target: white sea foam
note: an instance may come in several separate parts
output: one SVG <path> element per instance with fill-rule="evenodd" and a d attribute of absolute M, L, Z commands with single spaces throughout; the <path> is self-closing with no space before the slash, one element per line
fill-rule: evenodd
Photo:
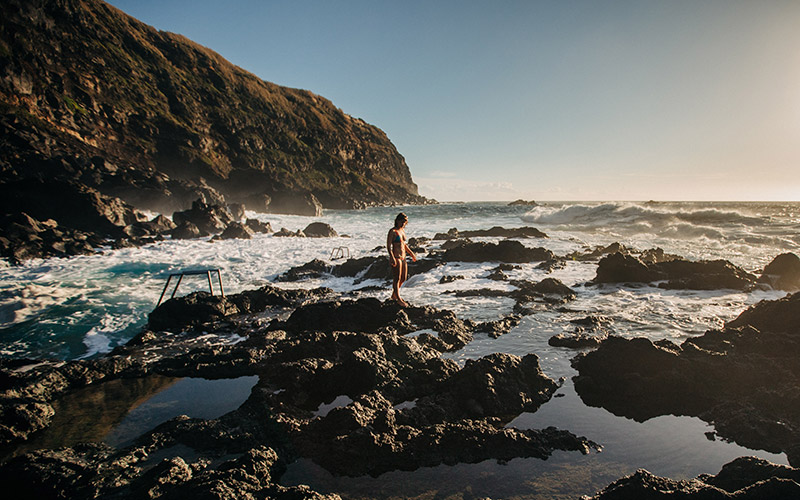
<path fill-rule="evenodd" d="M 727 259 L 755 273 L 779 253 L 800 250 L 800 204 L 584 203 L 550 203 L 528 210 L 496 204 L 480 203 L 396 208 L 387 207 L 358 211 L 331 211 L 318 218 L 247 213 L 274 226 L 298 230 L 317 220 L 329 223 L 344 237 L 319 239 L 285 238 L 259 234 L 250 240 L 225 240 L 211 243 L 208 238 L 186 241 L 165 241 L 151 245 L 65 259 L 32 260 L 19 267 L 0 267 L 0 349 L 5 356 L 83 357 L 108 351 L 135 335 L 158 300 L 169 274 L 187 269 L 220 268 L 226 295 L 272 283 L 281 272 L 315 259 L 329 260 L 332 248 L 346 245 L 354 257 L 385 255 L 385 235 L 399 209 L 409 214 L 408 237 L 430 237 L 454 227 L 465 230 L 532 225 L 549 234 L 550 238 L 519 240 L 528 247 L 544 246 L 559 255 L 617 241 L 640 250 L 660 246 L 666 251 L 694 259 Z M 596 262 L 573 262 L 549 275 L 529 263 L 507 273 L 513 279 L 539 280 L 551 276 L 578 290 L 578 298 L 569 309 L 615 318 L 615 333 L 676 338 L 687 332 L 694 334 L 734 317 L 759 294 L 679 294 L 651 288 L 583 287 L 596 274 Z M 450 309 L 462 317 L 482 321 L 497 319 L 512 313 L 514 300 L 502 297 L 457 297 L 448 291 L 482 288 L 512 290 L 511 284 L 485 279 L 497 263 L 449 263 L 422 275 L 412 276 L 403 287 L 403 296 L 413 304 Z M 372 280 L 356 284 L 355 279 L 328 277 L 300 283 L 276 283 L 284 288 L 326 286 L 342 293 L 366 286 L 383 286 L 384 290 L 369 294 L 384 300 L 392 293 L 384 281 Z M 570 331 L 569 314 L 537 314 L 535 333 Z M 208 289 L 208 279 L 195 275 L 182 281 L 177 295 Z M 465 278 L 444 284 L 438 282 L 446 274 Z M 494 347 L 488 345 L 475 352 L 487 352 Z M 522 342 L 518 354 L 529 346 Z M 498 237 L 477 240 L 498 241 Z M 495 348 L 504 342 L 493 341 Z"/>

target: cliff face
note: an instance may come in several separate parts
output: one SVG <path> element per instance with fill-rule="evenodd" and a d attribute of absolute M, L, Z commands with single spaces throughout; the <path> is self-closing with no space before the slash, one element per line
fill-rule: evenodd
<path fill-rule="evenodd" d="M 423 203 L 404 159 L 381 130 L 342 112 L 327 100 L 308 91 L 287 88 L 266 82 L 223 59 L 220 55 L 181 36 L 155 30 L 99 0 L 3 0 L 0 29 L 0 183 L 34 177 L 76 180 L 142 208 L 166 212 L 188 206 L 198 193 L 222 193 L 228 203 L 241 202 L 254 209 L 269 208 L 269 200 L 302 193 L 312 193 L 327 208 L 353 208 L 370 204 Z"/>

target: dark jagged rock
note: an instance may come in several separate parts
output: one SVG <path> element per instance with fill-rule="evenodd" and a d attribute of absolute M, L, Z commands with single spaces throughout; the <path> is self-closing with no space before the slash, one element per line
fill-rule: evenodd
<path fill-rule="evenodd" d="M 522 263 L 551 260 L 555 258 L 552 252 L 543 248 L 528 248 L 517 241 L 503 240 L 496 244 L 484 242 L 468 243 L 448 249 L 441 258 L 448 262 L 495 262 Z"/>
<path fill-rule="evenodd" d="M 564 333 L 553 336 L 548 339 L 548 344 L 555 347 L 561 347 L 577 349 L 593 347 L 597 346 L 603 341 L 608 338 L 608 333 L 603 333 L 598 335 L 584 332 L 582 330 L 574 333 L 568 334 Z"/>
<path fill-rule="evenodd" d="M 800 354 L 800 340 L 796 334 L 800 329 L 800 293 L 775 301 L 763 301 L 744 312 L 721 331 L 711 330 L 699 337 L 690 338 L 678 346 L 667 341 L 652 342 L 643 338 L 627 340 L 613 336 L 602 342 L 596 351 L 579 355 L 572 361 L 579 374 L 574 380 L 577 392 L 587 404 L 606 408 L 613 413 L 641 421 L 663 414 L 693 415 L 714 424 L 717 434 L 748 447 L 787 453 L 791 464 L 800 463 L 800 406 L 796 389 L 800 381 L 796 360 Z"/>
<path fill-rule="evenodd" d="M 170 233 L 173 239 L 191 239 L 208 236 L 208 232 L 203 231 L 191 222 L 185 221 L 172 230 Z"/>
<path fill-rule="evenodd" d="M 517 287 L 517 290 L 510 292 L 509 296 L 520 302 L 531 302 L 539 299 L 543 299 L 550 303 L 562 303 L 576 299 L 576 293 L 571 288 L 566 286 L 559 280 L 552 278 L 547 278 L 539 282 L 533 283 L 526 281 L 515 280 L 510 282 Z"/>
<path fill-rule="evenodd" d="M 800 290 L 800 257 L 792 253 L 785 253 L 775 257 L 772 262 L 765 267 L 758 282 L 767 284 L 775 289 L 790 291 L 796 291 Z"/>
<path fill-rule="evenodd" d="M 545 261 L 537 265 L 536 268 L 544 271 L 547 273 L 551 273 L 556 270 L 564 269 L 567 265 L 565 259 L 558 258 Z"/>
<path fill-rule="evenodd" d="M 281 229 L 273 234 L 273 236 L 278 237 L 303 237 L 307 236 L 302 232 L 304 231 L 298 229 L 295 233 L 284 227 L 283 226 Z"/>
<path fill-rule="evenodd" d="M 460 231 L 456 228 L 452 228 L 446 233 L 438 233 L 434 236 L 433 240 L 450 240 L 477 237 L 491 237 L 514 238 L 547 238 L 546 234 L 535 228 L 529 227 L 512 228 L 508 229 L 499 226 L 495 226 L 487 230 L 472 230 Z"/>
<path fill-rule="evenodd" d="M 727 323 L 725 327 L 735 328 L 749 325 L 763 332 L 778 332 L 785 333 L 800 332 L 800 293 L 794 293 L 774 301 L 763 300 L 745 310 L 735 319 Z"/>
<path fill-rule="evenodd" d="M 440 280 L 439 284 L 444 284 L 451 283 L 458 280 L 462 280 L 466 278 L 465 277 L 460 275 L 444 275 Z"/>
<path fill-rule="evenodd" d="M 508 332 L 519 324 L 522 319 L 518 316 L 511 316 L 499 320 L 481 323 L 477 326 L 476 331 L 486 333 L 492 338 L 496 338 Z"/>
<path fill-rule="evenodd" d="M 148 315 L 148 329 L 153 330 L 163 330 L 178 331 L 188 328 L 220 320 L 233 315 L 247 313 L 251 314 L 260 312 L 270 306 L 276 306 L 285 307 L 302 304 L 310 300 L 316 300 L 330 293 L 328 289 L 321 288 L 313 290 L 282 290 L 268 285 L 260 289 L 248 291 L 226 296 L 213 295 L 203 291 L 195 292 L 183 297 L 172 298 L 162 304 Z"/>
<path fill-rule="evenodd" d="M 248 203 L 255 194 L 272 196 L 268 208 L 272 212 L 313 210 L 317 215 L 320 202 L 329 208 L 351 208 L 390 203 L 424 203 L 403 158 L 382 131 L 342 112 L 333 103 L 311 92 L 283 87 L 266 82 L 226 61 L 218 54 L 179 35 L 153 29 L 98 0 L 86 0 L 76 4 L 43 0 L 10 0 L 4 4 L 1 29 L 4 78 L 0 79 L 0 137 L 7 138 L 0 146 L 0 182 L 29 178 L 75 179 L 103 193 L 119 197 L 142 208 L 168 213 L 182 209 L 202 192 L 222 194 L 229 203 Z M 295 208 L 290 204 L 305 197 L 303 205 Z M 321 201 L 308 204 L 312 196 Z"/>
<path fill-rule="evenodd" d="M 18 264 L 27 259 L 34 258 L 59 257 L 94 253 L 94 247 L 104 244 L 106 240 L 94 235 L 75 230 L 59 227 L 56 221 L 49 219 L 45 221 L 39 221 L 25 213 L 15 213 L 4 216 L 0 220 L 0 255 L 7 257 L 12 264 Z"/>
<path fill-rule="evenodd" d="M 270 222 L 264 223 L 256 219 L 252 219 L 248 218 L 245 222 L 245 224 L 249 229 L 255 233 L 259 233 L 268 234 L 273 232 Z"/>
<path fill-rule="evenodd" d="M 138 225 L 146 230 L 148 234 L 167 234 L 178 226 L 174 222 L 164 215 L 159 215 L 150 220 L 151 221 L 136 223 Z"/>
<path fill-rule="evenodd" d="M 486 276 L 487 279 L 495 281 L 506 281 L 509 279 L 508 275 L 503 272 L 502 270 L 496 269 Z"/>
<path fill-rule="evenodd" d="M 557 279 L 547 278 L 539 282 L 532 282 L 521 280 L 513 280 L 509 282 L 517 288 L 511 291 L 484 288 L 478 289 L 459 290 L 454 292 L 457 297 L 471 297 L 475 296 L 486 297 L 510 297 L 516 300 L 515 313 L 523 315 L 530 314 L 534 311 L 527 311 L 522 304 L 533 302 L 542 302 L 548 304 L 563 304 L 576 298 L 576 293 Z"/>
<path fill-rule="evenodd" d="M 149 333 L 101 358 L 60 363 L 39 363 L 28 360 L 0 360 L 1 408 L 20 408 L 23 399 L 47 405 L 62 393 L 104 380 L 128 380 L 150 374 L 219 378 L 258 374 L 260 380 L 240 408 L 211 421 L 179 416 L 138 437 L 130 446 L 114 449 L 104 445 L 79 445 L 20 456 L 0 467 L 0 479 L 14 478 L 13 485 L 46 497 L 60 491 L 70 498 L 204 498 L 207 494 L 235 498 L 321 498 L 307 489 L 278 486 L 284 464 L 305 456 L 336 474 L 364 475 L 436 465 L 477 462 L 491 458 L 547 457 L 555 450 L 589 451 L 600 448 L 593 442 L 558 429 L 518 430 L 505 425 L 522 412 L 534 411 L 551 398 L 558 384 L 542 373 L 537 357 L 495 354 L 467 362 L 463 368 L 440 355 L 443 348 L 456 349 L 466 344 L 480 325 L 458 319 L 452 312 L 426 307 L 405 308 L 371 299 L 298 305 L 327 295 L 326 291 L 283 290 L 267 287 L 224 297 L 198 296 L 167 301 L 192 307 L 204 299 L 212 317 L 226 320 L 205 324 L 202 332 L 173 333 L 183 327 L 174 324 L 171 332 Z M 286 321 L 273 323 L 270 329 L 246 326 L 250 322 L 263 325 L 263 312 L 272 305 L 298 307 Z M 343 394 L 353 402 L 317 416 L 312 412 Z M 156 312 L 178 316 L 187 312 L 160 307 Z M 247 337 L 235 343 L 223 339 L 235 332 Z M 256 316 L 230 316 L 233 309 Z M 428 329 L 438 333 L 407 334 Z M 511 317 L 497 328 L 515 323 Z M 218 463 L 226 455 L 234 459 Z M 417 404 L 399 405 L 414 400 Z"/>
<path fill-rule="evenodd" d="M 28 179 L 9 182 L 0 182 L 0 212 L 7 214 L 23 212 L 39 220 L 54 219 L 63 227 L 111 237 L 124 237 L 123 227 L 145 220 L 144 215 L 119 199 L 103 195 L 94 188 L 72 181 L 65 181 Z"/>
<path fill-rule="evenodd" d="M 173 217 L 174 223 L 180 226 L 185 222 L 190 222 L 199 228 L 201 232 L 212 234 L 220 233 L 233 222 L 233 218 L 226 208 L 220 205 L 208 205 L 198 198 L 192 205 L 191 209 L 184 211 L 174 212 Z"/>
<path fill-rule="evenodd" d="M 308 225 L 302 232 L 308 237 L 316 238 L 327 237 L 338 237 L 339 235 L 329 224 L 320 222 L 315 222 Z"/>
<path fill-rule="evenodd" d="M 629 255 L 634 252 L 634 251 L 618 242 L 615 242 L 604 247 L 600 246 L 596 247 L 593 249 L 586 248 L 583 252 L 574 252 L 566 256 L 566 258 L 571 260 L 586 261 L 597 260 L 604 256 L 619 253 L 625 255 Z"/>
<path fill-rule="evenodd" d="M 239 222 L 231 222 L 228 226 L 218 237 L 220 239 L 251 239 L 254 233 L 249 227 Z"/>
<path fill-rule="evenodd" d="M 539 206 L 537 205 L 539 204 L 532 200 L 527 201 L 522 199 L 519 199 L 509 203 L 508 206 L 524 206 L 528 207 L 533 206 Z"/>
<path fill-rule="evenodd" d="M 657 286 L 667 289 L 688 289 L 701 290 L 730 289 L 745 290 L 751 288 L 755 282 L 755 277 L 727 261 L 722 260 L 693 262 L 677 259 L 647 265 L 635 256 L 613 253 L 600 260 L 596 276 L 592 283 L 649 283 L 657 281 L 667 281 Z"/>
<path fill-rule="evenodd" d="M 300 281 L 310 279 L 315 279 L 320 277 L 324 274 L 329 273 L 331 268 L 327 263 L 319 259 L 314 259 L 314 260 L 300 266 L 294 267 L 277 277 L 277 281 L 284 281 L 289 282 Z"/>
<path fill-rule="evenodd" d="M 741 457 L 725 465 L 716 476 L 704 474 L 692 480 L 676 480 L 656 476 L 643 469 L 616 481 L 588 500 L 604 500 L 631 499 L 644 500 L 673 499 L 724 500 L 736 498 L 761 499 L 795 498 L 800 496 L 800 470 L 775 464 L 753 457 Z"/>

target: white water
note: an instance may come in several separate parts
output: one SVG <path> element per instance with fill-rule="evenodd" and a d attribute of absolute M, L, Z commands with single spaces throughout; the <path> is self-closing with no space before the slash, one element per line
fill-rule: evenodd
<path fill-rule="evenodd" d="M 511 476 L 517 481 L 514 492 L 521 494 L 538 481 L 526 476 L 573 478 L 577 468 L 590 477 L 573 490 L 585 494 L 643 465 L 654 473 L 676 477 L 693 477 L 700 473 L 716 473 L 720 466 L 736 456 L 753 453 L 783 464 L 786 457 L 706 439 L 707 425 L 695 418 L 666 416 L 640 424 L 583 405 L 571 386 L 573 350 L 550 347 L 546 341 L 553 335 L 576 329 L 570 321 L 592 314 L 610 317 L 613 334 L 679 341 L 722 325 L 759 300 L 780 298 L 785 292 L 763 291 L 669 291 L 652 287 L 582 286 L 596 275 L 596 262 L 569 261 L 566 268 L 547 274 L 530 263 L 508 273 L 514 279 L 538 280 L 553 276 L 577 291 L 577 299 L 568 305 L 568 312 L 545 310 L 523 318 L 519 326 L 497 340 L 481 334 L 461 351 L 447 355 L 460 362 L 495 352 L 538 353 L 543 369 L 551 378 L 567 377 L 562 394 L 533 415 L 521 415 L 513 425 L 538 428 L 554 424 L 603 443 L 607 452 L 587 457 L 558 453 L 551 461 L 514 460 L 504 469 L 488 463 L 428 469 L 412 473 L 396 472 L 381 477 L 401 481 L 406 495 L 416 495 L 425 484 L 452 481 L 456 492 L 467 485 L 477 491 L 487 482 L 498 492 Z M 348 246 L 353 257 L 385 254 L 385 237 L 399 208 L 376 208 L 362 211 L 332 211 L 319 218 L 250 214 L 279 228 L 300 229 L 317 220 L 331 224 L 344 237 L 329 239 L 302 239 L 257 235 L 251 240 L 207 241 L 165 241 L 152 245 L 71 258 L 30 261 L 19 267 L 0 266 L 0 356 L 73 359 L 100 355 L 127 341 L 139 331 L 157 302 L 168 274 L 186 269 L 220 268 L 226 294 L 271 284 L 277 274 L 316 258 L 327 260 L 333 247 Z M 521 240 L 526 246 L 544 246 L 559 255 L 616 242 L 641 250 L 655 247 L 692 259 L 726 259 L 756 274 L 780 252 L 800 253 L 800 203 L 550 203 L 528 209 L 490 202 L 402 208 L 409 216 L 408 237 L 430 237 L 454 227 L 463 230 L 533 226 L 547 233 L 551 238 Z M 451 263 L 408 280 L 401 293 L 410 303 L 452 310 L 461 317 L 484 321 L 501 318 L 512 313 L 513 301 L 507 298 L 457 298 L 446 291 L 479 288 L 511 289 L 509 284 L 485 279 L 496 263 Z M 319 489 L 357 494 L 363 488 L 379 488 L 367 479 L 332 478 L 302 461 L 290 469 L 284 483 L 306 482 Z M 276 283 L 288 287 L 328 286 L 342 293 L 371 284 L 387 287 L 373 295 L 385 300 L 391 293 L 386 283 L 366 282 L 356 285 L 351 278 L 331 278 L 298 283 Z M 179 291 L 180 295 L 209 287 L 205 276 L 185 277 Z M 460 275 L 466 278 L 442 285 L 438 282 L 443 275 Z"/>

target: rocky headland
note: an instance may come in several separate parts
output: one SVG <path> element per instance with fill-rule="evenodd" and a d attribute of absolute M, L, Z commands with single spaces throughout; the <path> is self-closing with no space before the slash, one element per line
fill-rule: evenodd
<path fill-rule="evenodd" d="M 323 208 L 358 208 L 375 205 L 429 202 L 419 195 L 405 160 L 381 130 L 343 112 L 326 99 L 310 92 L 271 84 L 228 62 L 218 54 L 179 35 L 156 30 L 99 0 L 8 0 L 0 17 L 0 199 L 7 217 L 0 221 L 0 241 L 4 255 L 13 261 L 31 257 L 69 255 L 88 252 L 100 238 L 118 237 L 121 229 L 142 219 L 129 213 L 135 209 L 167 214 L 188 209 L 197 198 L 207 205 L 240 206 L 252 211 L 319 216 Z M 59 209 L 72 198 L 91 203 L 89 216 L 78 220 Z M 57 231 L 39 230 L 36 223 L 12 226 L 23 214 Z M 109 205 L 126 217 L 106 217 L 108 210 L 97 205 Z"/>

